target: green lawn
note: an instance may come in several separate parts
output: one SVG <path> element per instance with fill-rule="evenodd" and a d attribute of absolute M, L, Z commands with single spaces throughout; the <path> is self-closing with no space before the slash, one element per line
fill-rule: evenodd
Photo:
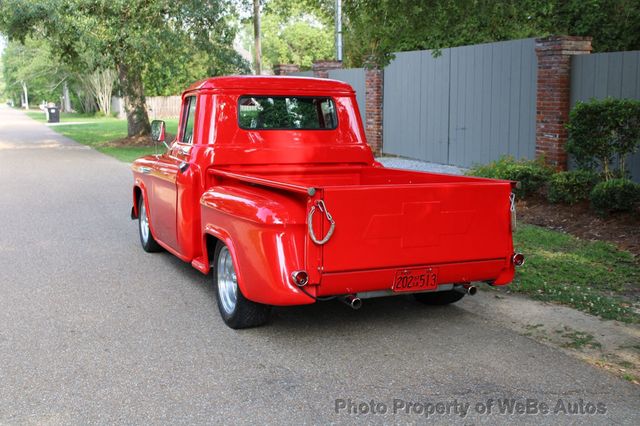
<path fill-rule="evenodd" d="M 90 122 L 95 120 L 96 118 L 93 114 L 71 113 L 61 112 L 60 116 L 60 120 L 63 124 L 65 121 L 70 122 Z M 27 116 L 37 121 L 42 122 L 46 122 L 46 117 L 44 112 L 40 111 L 31 110 L 26 112 Z M 110 120 L 117 120 L 114 118 L 110 118 Z"/>
<path fill-rule="evenodd" d="M 91 147 L 99 151 L 125 162 L 131 162 L 139 157 L 164 151 L 164 147 L 160 144 L 158 148 L 154 147 L 142 147 L 138 146 L 126 147 L 108 146 L 107 142 L 123 138 L 127 136 L 127 121 L 109 117 L 93 117 L 85 114 L 69 113 L 63 113 L 61 117 L 61 123 L 67 122 L 82 122 L 83 124 L 56 125 L 50 127 L 55 131 L 80 143 Z M 178 119 L 166 120 L 168 134 L 177 134 Z M 44 113 L 31 111 L 26 114 L 37 121 L 45 122 Z"/>
<path fill-rule="evenodd" d="M 515 282 L 508 287 L 511 291 L 527 294 L 537 299 L 562 303 L 606 319 L 614 319 L 626 322 L 640 322 L 640 316 L 632 307 L 633 297 L 637 297 L 637 292 L 640 285 L 640 265 L 629 252 L 619 250 L 613 244 L 597 241 L 585 241 L 567 234 L 531 225 L 520 225 L 514 237 L 514 243 L 517 251 L 524 253 L 526 257 L 526 264 L 517 270 Z"/>

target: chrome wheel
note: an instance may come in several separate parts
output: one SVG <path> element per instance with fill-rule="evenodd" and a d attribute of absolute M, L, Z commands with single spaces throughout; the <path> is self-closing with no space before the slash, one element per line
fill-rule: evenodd
<path fill-rule="evenodd" d="M 233 264 L 233 260 L 227 247 L 225 246 L 219 252 L 216 271 L 217 275 L 218 293 L 220 304 L 225 313 L 229 315 L 233 314 L 236 308 L 238 293 L 237 276 Z"/>
<path fill-rule="evenodd" d="M 149 228 L 149 223 L 145 205 L 144 202 L 141 202 L 140 205 L 139 223 L 140 229 L 140 234 L 144 245 L 148 243 L 150 231 Z"/>

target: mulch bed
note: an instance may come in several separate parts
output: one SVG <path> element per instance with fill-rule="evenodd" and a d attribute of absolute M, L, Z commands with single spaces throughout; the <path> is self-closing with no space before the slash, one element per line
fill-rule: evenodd
<path fill-rule="evenodd" d="M 113 147 L 153 147 L 154 143 L 149 135 L 143 136 L 135 136 L 118 139 L 110 141 L 104 144 L 104 146 Z M 165 139 L 167 141 L 172 141 L 176 136 L 167 133 Z M 163 143 L 158 143 L 161 145 Z"/>
<path fill-rule="evenodd" d="M 619 247 L 632 253 L 640 260 L 640 212 L 614 214 L 606 218 L 599 217 L 589 209 L 588 202 L 572 205 L 552 204 L 541 198 L 533 198 L 518 201 L 517 206 L 518 220 L 527 223 L 565 232 L 587 240 L 600 240 L 612 242 Z"/>

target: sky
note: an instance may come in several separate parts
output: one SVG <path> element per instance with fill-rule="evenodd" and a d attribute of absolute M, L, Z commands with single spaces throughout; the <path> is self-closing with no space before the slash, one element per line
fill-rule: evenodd
<path fill-rule="evenodd" d="M 0 34 L 0 56 L 1 58 L 4 49 L 6 45 L 6 41 L 3 35 Z"/>

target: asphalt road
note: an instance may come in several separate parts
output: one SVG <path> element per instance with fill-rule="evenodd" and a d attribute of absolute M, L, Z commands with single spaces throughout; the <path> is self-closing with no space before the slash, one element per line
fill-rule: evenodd
<path fill-rule="evenodd" d="M 471 312 L 465 301 L 450 307 L 428 309 L 404 297 L 366 301 L 361 311 L 352 311 L 337 302 L 277 310 L 269 326 L 233 332 L 219 318 L 210 279 L 167 253 L 147 254 L 140 249 L 136 225 L 129 219 L 131 174 L 128 165 L 60 137 L 45 126 L 7 108 L 0 108 L 0 423 L 68 424 L 301 423 L 403 422 L 490 423 L 541 423 L 640 424 L 640 394 L 637 387 L 534 341 L 499 326 Z M 559 399 L 571 404 L 603 403 L 605 414 L 501 415 L 496 404 L 489 414 L 480 414 L 489 399 L 534 399 L 555 409 Z M 471 404 L 466 417 L 455 411 L 454 401 Z M 364 413 L 372 399 L 379 410 L 387 413 Z M 349 398 L 360 414 L 347 413 Z M 434 409 L 447 410 L 452 414 L 430 414 Z"/>

